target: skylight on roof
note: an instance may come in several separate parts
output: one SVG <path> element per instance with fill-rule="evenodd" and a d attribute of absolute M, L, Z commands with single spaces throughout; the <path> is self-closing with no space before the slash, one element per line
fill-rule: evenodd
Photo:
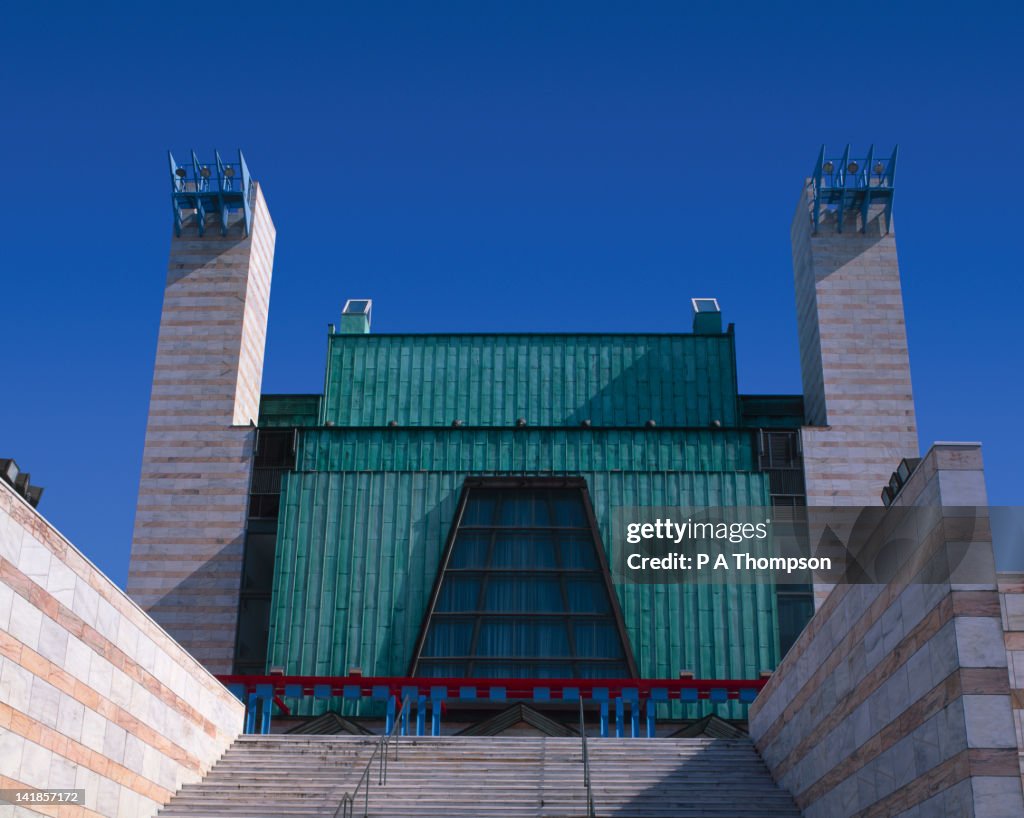
<path fill-rule="evenodd" d="M 695 313 L 710 312 L 720 312 L 720 308 L 716 298 L 694 298 L 691 299 L 694 311 Z"/>
<path fill-rule="evenodd" d="M 349 299 L 345 304 L 343 310 L 343 314 L 351 314 L 368 315 L 371 309 L 372 301 L 368 299 Z"/>

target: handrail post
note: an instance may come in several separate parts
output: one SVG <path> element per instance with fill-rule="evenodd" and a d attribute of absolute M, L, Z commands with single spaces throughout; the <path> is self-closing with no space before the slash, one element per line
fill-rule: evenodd
<path fill-rule="evenodd" d="M 387 783 L 388 751 L 388 744 L 394 738 L 397 760 L 398 740 L 397 735 L 401 722 L 397 718 L 392 724 L 390 731 L 385 731 L 374 745 L 371 755 L 366 764 L 354 790 L 344 793 L 334 813 L 335 818 L 354 818 L 354 803 L 361 787 L 363 788 L 364 808 L 363 818 L 368 818 L 368 802 L 371 779 L 372 766 L 375 760 L 378 764 L 378 786 L 382 786 Z M 407 695 L 401 704 L 403 716 L 409 704 L 409 698 Z"/>

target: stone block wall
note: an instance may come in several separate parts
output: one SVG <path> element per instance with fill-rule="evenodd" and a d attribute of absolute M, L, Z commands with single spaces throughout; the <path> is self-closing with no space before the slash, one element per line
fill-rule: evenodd
<path fill-rule="evenodd" d="M 807 818 L 850 816 L 973 816 L 989 818 L 1024 814 L 1016 736 L 1013 729 L 1002 618 L 993 567 L 988 582 L 968 584 L 915 582 L 906 566 L 887 584 L 839 584 L 821 606 L 749 710 L 750 732 L 777 781 L 792 793 Z M 978 445 L 936 444 L 911 478 L 899 500 L 934 508 L 933 527 L 921 535 L 921 547 L 938 554 L 958 546 L 966 528 L 955 507 L 984 501 L 984 481 Z M 971 527 L 971 546 L 983 561 L 991 552 L 991 537 L 986 523 Z"/>
<path fill-rule="evenodd" d="M 997 574 L 1002 620 L 1007 657 L 1010 692 L 1013 720 L 1018 749 L 1021 774 L 1024 781 L 1024 573 L 1018 572 Z"/>
<path fill-rule="evenodd" d="M 28 504 L 0 480 L 0 788 L 68 788 L 86 791 L 82 808 L 61 807 L 60 815 L 112 818 L 145 818 L 153 815 L 183 783 L 199 780 L 243 728 L 244 706 Z M 59 815 L 55 807 L 40 807 L 38 811 L 0 806 L 0 814 Z"/>

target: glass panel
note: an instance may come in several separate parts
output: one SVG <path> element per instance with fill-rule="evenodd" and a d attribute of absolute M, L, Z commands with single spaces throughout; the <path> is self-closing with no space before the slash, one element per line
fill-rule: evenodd
<path fill-rule="evenodd" d="M 483 533 L 463 531 L 457 535 L 450 561 L 450 567 L 457 569 L 476 568 L 484 569 L 487 565 L 487 553 L 490 545 L 491 533 Z"/>
<path fill-rule="evenodd" d="M 553 569 L 557 567 L 552 541 L 549 536 L 527 533 L 502 532 L 496 536 L 491 568 Z"/>
<path fill-rule="evenodd" d="M 472 620 L 454 620 L 437 618 L 433 620 L 422 652 L 425 657 L 465 656 L 469 654 L 474 624 Z"/>
<path fill-rule="evenodd" d="M 468 667 L 466 663 L 446 662 L 439 662 L 435 660 L 424 659 L 420 664 L 419 673 L 425 676 L 437 678 L 441 677 L 452 678 L 464 677 L 468 675 Z"/>
<path fill-rule="evenodd" d="M 572 669 L 572 665 L 560 663 L 556 664 L 548 663 L 522 662 L 511 663 L 507 662 L 495 662 L 482 660 L 477 662 L 474 667 L 474 675 L 485 678 L 571 678 L 575 676 Z"/>
<path fill-rule="evenodd" d="M 560 584 L 557 577 L 543 577 L 526 575 L 519 577 L 491 577 L 487 584 L 485 594 L 485 609 L 492 612 L 553 613 L 560 613 L 565 611 Z"/>
<path fill-rule="evenodd" d="M 554 491 L 552 495 L 555 517 L 554 525 L 568 527 L 587 527 L 588 523 L 579 491 Z"/>
<path fill-rule="evenodd" d="M 584 569 L 597 570 L 598 566 L 595 550 L 596 545 L 588 535 L 582 534 L 560 534 L 559 539 L 561 558 L 561 567 L 568 569 Z"/>
<path fill-rule="evenodd" d="M 544 665 L 536 666 L 533 675 L 538 678 L 572 678 L 577 675 L 573 671 L 571 665 L 563 664 L 546 664 Z"/>
<path fill-rule="evenodd" d="M 610 614 L 611 610 L 606 587 L 600 580 L 587 578 L 570 577 L 565 580 L 566 595 L 570 612 L 581 613 L 595 613 Z"/>
<path fill-rule="evenodd" d="M 600 621 L 590 622 L 576 620 L 574 624 L 574 636 L 577 655 L 584 658 L 602 658 L 621 659 L 623 655 L 617 631 L 613 623 Z"/>
<path fill-rule="evenodd" d="M 276 534 L 259 534 L 249 533 L 246 538 L 244 564 L 243 585 L 243 590 L 252 590 L 270 592 L 273 582 L 273 572 L 275 556 Z"/>
<path fill-rule="evenodd" d="M 519 657 L 530 658 L 565 657 L 570 655 L 566 623 L 561 620 L 543 622 L 508 619 L 504 620 L 494 620 L 484 619 L 481 624 L 476 654 L 483 657 Z"/>
<path fill-rule="evenodd" d="M 497 524 L 503 526 L 509 526 L 529 528 L 533 523 L 532 504 L 532 497 L 528 495 L 524 497 L 520 492 L 510 492 L 502 498 Z"/>
<path fill-rule="evenodd" d="M 532 524 L 537 527 L 545 526 L 549 526 L 553 524 L 551 517 L 549 496 L 547 492 L 537 492 L 530 496 L 530 505 L 532 509 Z"/>
<path fill-rule="evenodd" d="M 578 672 L 576 675 L 581 678 L 628 678 L 630 674 L 627 667 L 624 663 L 594 664 L 589 664 L 582 663 L 578 664 Z"/>
<path fill-rule="evenodd" d="M 478 577 L 450 576 L 442 585 L 436 608 L 438 612 L 473 612 L 477 610 L 480 592 L 480 582 Z"/>
<path fill-rule="evenodd" d="M 242 663 L 248 662 L 257 663 L 265 663 L 267 648 L 267 634 L 269 627 L 269 618 L 270 600 L 262 598 L 244 598 L 240 601 L 241 613 L 237 646 L 237 662 Z"/>
<path fill-rule="evenodd" d="M 496 505 L 496 496 L 494 492 L 484 491 L 473 491 L 468 499 L 463 516 L 462 525 L 467 526 L 491 526 L 494 522 L 494 513 Z"/>
<path fill-rule="evenodd" d="M 814 613 L 813 596 L 779 594 L 777 598 L 779 627 L 779 636 L 781 655 L 784 655 L 796 640 Z"/>

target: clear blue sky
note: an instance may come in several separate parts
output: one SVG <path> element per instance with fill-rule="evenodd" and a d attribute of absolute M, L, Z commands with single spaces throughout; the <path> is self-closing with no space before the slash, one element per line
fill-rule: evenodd
<path fill-rule="evenodd" d="M 802 179 L 812 168 L 820 144 L 901 147 L 895 213 L 921 440 L 983 440 L 992 504 L 1024 501 L 1022 283 L 1022 15 L 1013 4 L 610 4 L 605 3 L 333 3 L 328 13 L 295 2 L 261 13 L 255 4 L 175 4 L 158 13 L 108 5 L 5 7 L 0 25 L 0 111 L 4 193 L 0 223 L 0 311 L 5 346 L 0 381 L 0 456 L 14 456 L 46 490 L 41 510 L 116 582 L 125 579 L 171 224 L 166 150 L 243 150 L 267 197 L 278 231 L 264 391 L 317 391 L 322 384 L 326 329 L 346 297 L 374 297 L 374 329 L 381 331 L 536 330 L 687 331 L 690 296 L 717 296 L 737 329 L 741 390 L 792 394 L 800 390 L 788 231 Z"/>

